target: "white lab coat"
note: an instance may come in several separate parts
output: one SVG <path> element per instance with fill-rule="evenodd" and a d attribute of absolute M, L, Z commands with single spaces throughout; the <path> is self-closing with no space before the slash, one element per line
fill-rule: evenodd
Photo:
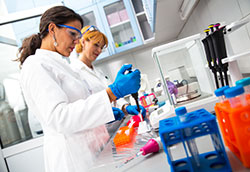
<path fill-rule="evenodd" d="M 98 88 L 91 88 L 89 86 L 77 72 L 76 74 L 64 59 L 58 53 L 40 49 L 37 49 L 35 55 L 28 57 L 24 63 L 21 72 L 21 84 L 26 102 L 29 108 L 37 117 L 43 127 L 44 135 L 44 150 L 45 166 L 46 172 L 85 172 L 93 163 L 95 155 L 109 138 L 107 131 L 104 124 L 114 120 L 114 118 L 109 98 L 105 90 L 99 90 Z M 86 78 L 91 81 L 93 77 Z M 98 89 L 98 93 L 94 90 Z"/>
<path fill-rule="evenodd" d="M 86 79 L 87 83 L 93 91 L 92 93 L 95 93 L 107 88 L 111 83 L 111 82 L 108 77 L 104 75 L 101 71 L 97 70 L 93 65 L 93 69 L 90 68 L 84 63 L 78 59 L 71 59 L 70 65 L 75 72 L 82 76 L 82 78 L 91 78 L 91 80 L 87 80 Z M 120 100 L 114 101 L 116 102 L 112 105 L 115 107 L 120 108 L 125 104 L 127 104 L 129 103 L 122 98 L 118 99 Z"/>

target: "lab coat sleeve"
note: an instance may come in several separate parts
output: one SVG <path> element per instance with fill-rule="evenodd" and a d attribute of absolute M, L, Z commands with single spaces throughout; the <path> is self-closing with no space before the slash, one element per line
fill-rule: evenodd
<path fill-rule="evenodd" d="M 60 86 L 60 82 L 53 73 L 46 70 L 43 65 L 38 63 L 38 64 L 29 65 L 22 69 L 21 82 L 23 88 L 24 94 L 26 99 L 31 99 L 26 102 L 32 102 L 31 104 L 39 117 L 42 121 L 42 124 L 60 133 L 69 134 L 92 128 L 93 128 L 106 123 L 114 120 L 114 117 L 109 99 L 109 98 L 105 90 L 89 96 L 84 99 L 80 99 L 73 102 L 69 102 L 68 98 L 64 91 Z M 29 73 L 32 71 L 32 74 Z"/>

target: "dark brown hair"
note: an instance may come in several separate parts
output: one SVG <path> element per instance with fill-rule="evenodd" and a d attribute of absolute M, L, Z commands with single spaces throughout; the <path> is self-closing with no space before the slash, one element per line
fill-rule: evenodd
<path fill-rule="evenodd" d="M 48 32 L 48 27 L 50 23 L 60 24 L 64 24 L 68 22 L 76 20 L 80 21 L 82 26 L 80 27 L 83 27 L 83 21 L 80 15 L 76 13 L 71 9 L 68 8 L 64 6 L 56 6 L 51 8 L 44 12 L 40 20 L 39 33 L 31 35 L 23 40 L 22 45 L 19 49 L 18 52 L 18 58 L 15 60 L 20 62 L 20 66 L 24 63 L 25 59 L 29 56 L 35 54 L 36 49 L 40 48 L 41 44 L 43 38 L 47 36 Z"/>

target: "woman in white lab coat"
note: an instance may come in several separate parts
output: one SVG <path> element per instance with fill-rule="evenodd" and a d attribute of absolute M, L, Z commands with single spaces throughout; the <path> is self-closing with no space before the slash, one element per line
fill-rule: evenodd
<path fill-rule="evenodd" d="M 89 25 L 84 27 L 81 31 L 83 36 L 79 42 L 76 46 L 76 52 L 80 54 L 79 55 L 78 59 L 72 59 L 71 62 L 71 66 L 82 75 L 91 77 L 92 79 L 87 81 L 89 85 L 94 88 L 97 92 L 106 88 L 110 81 L 109 80 L 107 76 L 103 75 L 101 71 L 99 71 L 94 67 L 92 63 L 95 61 L 102 52 L 108 45 L 108 41 L 107 37 L 103 33 L 99 31 L 97 27 L 92 25 Z M 139 113 L 137 109 L 137 106 L 133 105 L 129 105 L 124 99 L 119 99 L 118 101 L 114 102 L 113 111 L 115 115 L 118 120 L 120 119 L 124 116 L 124 112 L 126 114 L 138 115 Z M 143 117 L 145 117 L 146 111 L 144 107 L 140 105 L 141 110 Z"/>
<path fill-rule="evenodd" d="M 24 40 L 22 45 L 19 50 L 19 56 L 17 60 L 21 62 L 21 76 L 20 80 L 25 99 L 30 111 L 37 117 L 41 124 L 44 132 L 44 147 L 45 172 L 85 172 L 93 163 L 95 156 L 106 141 L 106 132 L 104 124 L 114 120 L 113 110 L 112 112 L 111 102 L 133 92 L 137 92 L 140 86 L 140 74 L 139 69 L 129 74 L 124 74 L 126 70 L 131 70 L 132 65 L 124 65 L 118 73 L 115 82 L 108 87 L 93 94 L 93 89 L 88 84 L 86 79 L 91 80 L 92 78 L 83 79 L 79 74 L 74 72 L 67 62 L 64 57 L 68 57 L 75 47 L 82 35 L 80 31 L 83 25 L 81 17 L 72 10 L 64 6 L 57 6 L 47 10 L 41 17 L 40 22 L 39 33 L 32 35 Z"/>

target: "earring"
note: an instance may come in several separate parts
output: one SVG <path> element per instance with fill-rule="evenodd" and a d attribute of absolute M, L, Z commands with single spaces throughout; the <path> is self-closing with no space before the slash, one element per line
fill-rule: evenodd
<path fill-rule="evenodd" d="M 52 44 L 56 47 L 58 45 L 56 41 Z"/>
<path fill-rule="evenodd" d="M 53 45 L 56 47 L 58 45 L 56 41 L 55 36 L 53 36 L 54 41 Z"/>

